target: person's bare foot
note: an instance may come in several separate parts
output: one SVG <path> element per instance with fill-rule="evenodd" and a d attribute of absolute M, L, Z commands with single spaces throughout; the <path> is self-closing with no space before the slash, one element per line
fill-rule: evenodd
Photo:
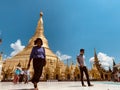
<path fill-rule="evenodd" d="M 94 86 L 91 84 L 89 85 L 87 86 Z"/>
<path fill-rule="evenodd" d="M 84 87 L 86 87 L 86 85 L 81 85 Z"/>
<path fill-rule="evenodd" d="M 34 88 L 37 88 L 37 84 L 38 83 L 34 82 Z"/>
<path fill-rule="evenodd" d="M 34 90 L 38 90 L 38 88 L 34 88 Z"/>
<path fill-rule="evenodd" d="M 34 88 L 34 90 L 38 90 L 38 88 Z"/>

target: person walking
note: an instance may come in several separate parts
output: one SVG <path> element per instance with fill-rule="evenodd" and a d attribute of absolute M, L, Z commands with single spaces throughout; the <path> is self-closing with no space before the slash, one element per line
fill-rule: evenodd
<path fill-rule="evenodd" d="M 22 83 L 24 76 L 24 69 L 23 67 L 19 76 L 19 83 Z"/>
<path fill-rule="evenodd" d="M 37 38 L 34 42 L 34 46 L 35 45 L 32 49 L 30 56 L 30 58 L 28 64 L 27 69 L 29 69 L 31 61 L 32 59 L 33 61 L 33 65 L 34 73 L 32 79 L 33 80 L 31 80 L 34 85 L 34 89 L 37 90 L 38 90 L 37 86 L 37 82 L 38 83 L 40 78 L 42 74 L 43 68 L 46 64 L 46 56 L 44 47 L 42 47 L 43 43 L 42 39 L 41 38 Z"/>
<path fill-rule="evenodd" d="M 18 81 L 19 83 L 19 77 L 22 70 L 20 69 L 22 68 L 17 66 L 15 70 L 14 75 L 13 83 L 16 84 L 17 84 Z"/>
<path fill-rule="evenodd" d="M 27 74 L 28 70 L 26 68 L 24 71 L 24 84 L 28 83 L 28 75 Z"/>
<path fill-rule="evenodd" d="M 120 70 L 118 70 L 117 75 L 117 81 L 120 82 Z"/>
<path fill-rule="evenodd" d="M 87 67 L 86 66 L 84 52 L 85 50 L 84 49 L 80 49 L 80 53 L 77 57 L 77 62 L 78 62 L 81 75 L 81 82 L 83 87 L 87 87 L 86 86 L 84 83 L 83 79 L 84 73 L 85 73 L 87 80 L 87 82 L 88 86 L 92 86 L 94 85 L 90 84 L 89 76 Z"/>

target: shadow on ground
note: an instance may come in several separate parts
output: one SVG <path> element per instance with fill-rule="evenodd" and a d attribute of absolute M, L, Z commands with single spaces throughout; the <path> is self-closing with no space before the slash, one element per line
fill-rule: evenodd
<path fill-rule="evenodd" d="M 9 89 L 12 90 L 34 90 L 34 88 L 30 88 L 32 89 Z"/>
<path fill-rule="evenodd" d="M 83 87 L 79 85 L 75 85 L 77 86 L 68 86 L 71 87 Z"/>

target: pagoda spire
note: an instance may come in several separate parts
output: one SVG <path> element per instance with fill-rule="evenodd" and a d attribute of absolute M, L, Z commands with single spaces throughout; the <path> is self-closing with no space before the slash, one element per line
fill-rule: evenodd
<path fill-rule="evenodd" d="M 118 68 L 116 67 L 114 67 L 116 64 L 114 59 L 113 58 L 113 72 L 119 71 L 118 70 Z"/>
<path fill-rule="evenodd" d="M 45 38 L 44 31 L 43 18 L 42 20 L 43 14 L 43 12 L 40 12 L 40 18 L 37 25 L 36 31 L 32 38 L 30 39 L 27 47 L 32 47 L 34 44 L 34 40 L 35 42 L 36 38 L 41 38 L 43 42 L 43 46 L 46 48 L 49 48 L 47 39 Z"/>
<path fill-rule="evenodd" d="M 113 58 L 113 66 L 117 65 L 116 64 Z"/>
<path fill-rule="evenodd" d="M 101 63 L 100 65 L 99 61 L 97 57 L 96 50 L 94 47 L 94 63 L 99 72 L 101 73 Z"/>
<path fill-rule="evenodd" d="M 97 58 L 96 49 L 94 47 L 94 55 L 95 61 L 99 60 Z"/>
<path fill-rule="evenodd" d="M 44 30 L 43 21 L 42 16 L 43 18 L 43 12 L 40 12 L 40 18 L 38 22 L 37 28 L 34 36 L 41 37 L 42 36 L 43 38 L 44 34 Z"/>

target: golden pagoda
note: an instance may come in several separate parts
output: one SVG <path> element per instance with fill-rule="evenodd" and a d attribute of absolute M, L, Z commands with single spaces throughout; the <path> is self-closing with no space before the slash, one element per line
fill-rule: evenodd
<path fill-rule="evenodd" d="M 92 78 L 92 79 L 99 80 L 111 80 L 112 71 L 111 73 L 111 71 L 107 71 L 103 68 L 101 66 L 100 62 L 97 57 L 96 50 L 94 48 L 94 61 L 92 69 L 90 70 L 90 74 Z"/>
<path fill-rule="evenodd" d="M 80 70 L 78 66 L 78 63 L 77 63 L 74 70 L 74 78 L 75 82 L 76 80 L 80 80 Z"/>
<path fill-rule="evenodd" d="M 45 80 L 48 79 L 52 80 L 55 79 L 59 79 L 65 76 L 65 72 L 63 68 L 65 67 L 64 63 L 60 61 L 58 57 L 54 54 L 50 48 L 49 48 L 47 39 L 45 38 L 44 33 L 43 20 L 42 18 L 43 14 L 41 11 L 40 15 L 40 19 L 39 19 L 35 34 L 32 37 L 29 41 L 27 46 L 20 52 L 11 58 L 6 60 L 3 65 L 2 72 L 3 78 L 5 75 L 5 73 L 8 69 L 9 71 L 9 73 L 10 75 L 7 74 L 8 77 L 12 77 L 13 76 L 15 67 L 19 64 L 21 64 L 22 69 L 23 68 L 26 68 L 32 48 L 34 45 L 34 40 L 36 40 L 36 38 L 41 38 L 43 42 L 43 47 L 45 47 L 46 57 L 47 64 L 46 65 L 44 68 L 43 73 L 41 79 Z M 31 62 L 30 72 L 31 76 L 33 73 L 33 69 L 32 64 Z"/>

